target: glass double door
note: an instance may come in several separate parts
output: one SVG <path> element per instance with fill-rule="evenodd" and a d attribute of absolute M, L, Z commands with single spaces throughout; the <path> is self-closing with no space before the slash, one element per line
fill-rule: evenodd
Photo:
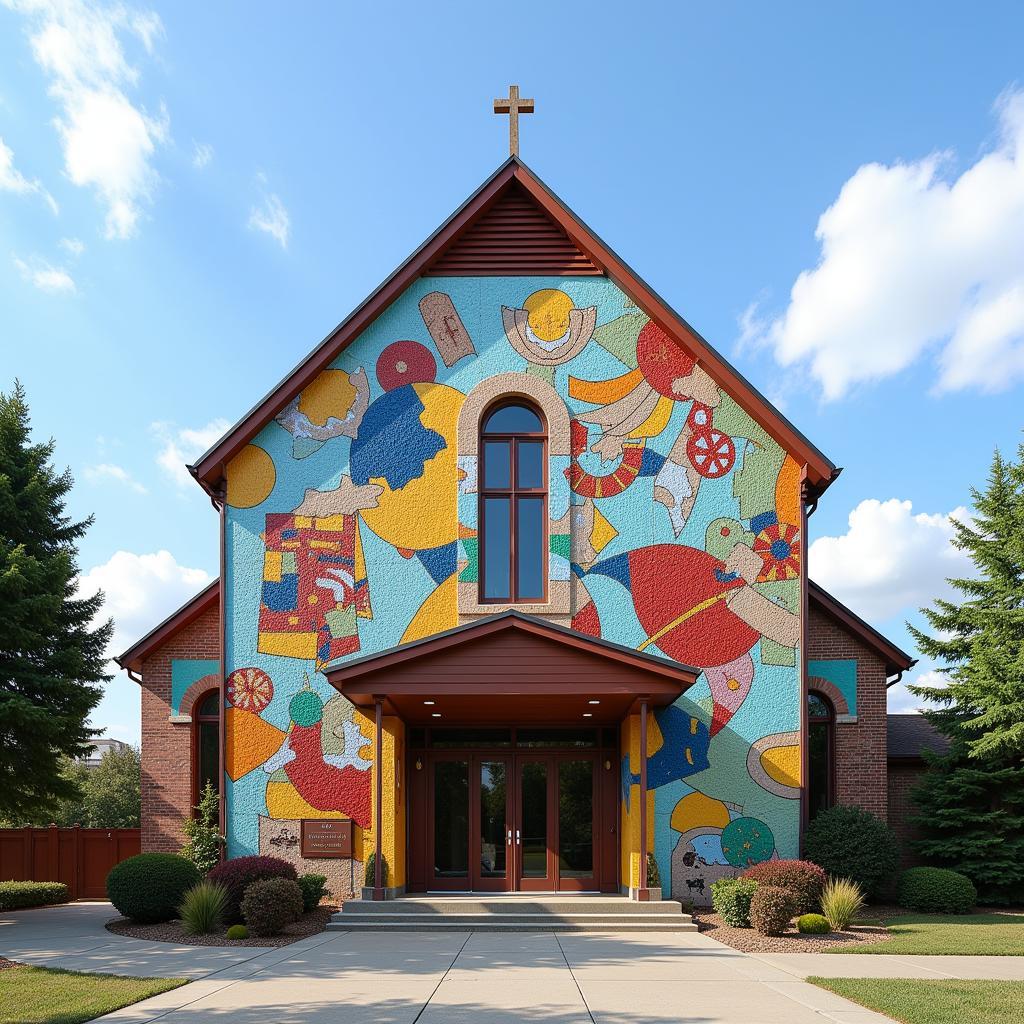
<path fill-rule="evenodd" d="M 596 755 L 588 753 L 541 754 L 475 753 L 434 754 L 429 757 L 431 813 L 428 825 L 429 861 L 433 866 L 430 888 L 443 890 L 502 891 L 579 891 L 595 889 L 595 803 Z"/>

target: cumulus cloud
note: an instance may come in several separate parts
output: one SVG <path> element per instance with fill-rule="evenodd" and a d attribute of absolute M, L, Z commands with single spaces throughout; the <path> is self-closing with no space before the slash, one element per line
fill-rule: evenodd
<path fill-rule="evenodd" d="M 757 338 L 771 347 L 780 365 L 805 368 L 819 384 L 826 399 L 839 399 L 854 385 L 895 375 L 927 353 L 935 353 L 936 393 L 972 388 L 986 393 L 1004 390 L 1024 379 L 1024 149 L 1024 92 L 1009 92 L 997 101 L 998 129 L 993 146 L 957 176 L 952 154 L 933 154 L 911 163 L 864 164 L 843 186 L 835 202 L 821 215 L 815 232 L 821 248 L 817 266 L 799 274 L 792 288 L 788 307 L 779 316 L 764 315 L 756 303 L 740 317 L 741 343 Z"/>
<path fill-rule="evenodd" d="M 27 261 L 14 255 L 13 262 L 23 278 L 34 287 L 41 291 L 52 294 L 74 294 L 77 290 L 74 280 L 65 268 L 52 265 L 47 261 L 38 257 L 33 257 Z"/>
<path fill-rule="evenodd" d="M 180 428 L 173 424 L 162 422 L 153 423 L 151 428 L 161 443 L 156 462 L 181 489 L 191 488 L 195 485 L 186 467 L 211 447 L 226 432 L 230 425 L 226 419 L 218 418 L 199 428 Z"/>
<path fill-rule="evenodd" d="M 135 37 L 149 54 L 163 29 L 159 18 L 154 12 L 133 10 L 120 4 L 106 6 L 86 0 L 2 0 L 5 5 L 26 17 L 33 56 L 50 81 L 49 92 L 60 108 L 54 123 L 63 147 L 65 173 L 74 184 L 94 190 L 106 208 L 105 233 L 108 238 L 129 238 L 135 233 L 144 203 L 150 201 L 157 177 L 152 161 L 157 148 L 168 140 L 169 122 L 164 108 L 154 117 L 129 99 L 127 92 L 138 83 L 139 71 L 128 61 L 121 43 L 122 36 Z"/>
<path fill-rule="evenodd" d="M 214 150 L 213 146 L 207 143 L 201 143 L 193 141 L 192 165 L 197 169 L 202 169 L 206 167 L 212 159 L 214 154 Z"/>
<path fill-rule="evenodd" d="M 290 232 L 290 215 L 277 194 L 273 193 L 266 193 L 259 205 L 255 205 L 251 208 L 248 225 L 251 229 L 256 230 L 269 234 L 281 245 L 282 249 L 287 249 Z"/>
<path fill-rule="evenodd" d="M 86 466 L 83 471 L 84 478 L 92 483 L 103 484 L 112 481 L 125 486 L 137 493 L 144 494 L 148 493 L 147 488 L 132 477 L 130 473 L 121 466 L 113 463 L 103 463 L 95 465 Z"/>
<path fill-rule="evenodd" d="M 122 550 L 114 553 L 108 561 L 90 569 L 79 580 L 80 596 L 90 596 L 98 590 L 104 591 L 105 602 L 99 619 L 114 618 L 115 628 L 109 651 L 111 658 L 123 651 L 202 589 L 213 578 L 205 569 L 181 566 L 169 551 L 163 550 L 148 554 L 138 554 Z"/>
<path fill-rule="evenodd" d="M 887 709 L 889 713 L 902 713 L 919 712 L 923 709 L 935 707 L 922 698 L 911 694 L 907 688 L 907 683 L 933 688 L 941 688 L 948 685 L 946 677 L 935 669 L 919 672 L 913 671 L 904 677 L 904 681 L 890 687 L 887 692 Z"/>
<path fill-rule="evenodd" d="M 38 179 L 28 179 L 15 168 L 13 151 L 5 143 L 0 136 L 0 191 L 5 191 L 20 195 L 35 194 L 42 198 L 47 204 L 55 215 L 59 212 L 58 205 L 53 197 Z"/>
<path fill-rule="evenodd" d="M 866 499 L 849 513 L 847 533 L 837 536 L 824 536 L 814 540 L 809 549 L 810 576 L 818 583 L 869 621 L 885 620 L 895 615 L 910 615 L 940 596 L 949 596 L 948 577 L 971 576 L 972 566 L 968 557 L 951 545 L 953 530 L 950 518 L 968 522 L 971 514 L 961 506 L 948 513 L 913 513 L 911 501 Z"/>
<path fill-rule="evenodd" d="M 85 246 L 83 242 L 76 238 L 62 238 L 58 243 L 60 247 L 72 257 L 77 258 L 84 252 Z"/>

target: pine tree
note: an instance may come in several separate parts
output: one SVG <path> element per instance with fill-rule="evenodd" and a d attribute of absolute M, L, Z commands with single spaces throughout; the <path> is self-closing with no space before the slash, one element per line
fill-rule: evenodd
<path fill-rule="evenodd" d="M 106 652 L 113 623 L 91 626 L 103 604 L 102 592 L 86 598 L 77 597 L 77 543 L 91 524 L 91 518 L 75 523 L 66 512 L 66 497 L 73 484 L 69 469 L 58 475 L 52 465 L 54 441 L 32 444 L 24 388 L 16 381 L 11 395 L 0 395 L 0 680 L 0 818 L 23 821 L 37 808 L 55 800 L 77 799 L 75 783 L 61 773 L 60 755 L 83 757 L 95 732 L 87 726 L 88 715 L 102 697 L 99 683 L 108 679 Z"/>
<path fill-rule="evenodd" d="M 949 581 L 962 596 L 959 601 L 937 600 L 933 608 L 922 610 L 934 633 L 930 635 L 910 626 L 921 652 L 936 661 L 949 683 L 944 687 L 910 686 L 911 692 L 934 705 L 923 713 L 950 742 L 948 754 L 928 756 L 929 772 L 915 795 L 923 837 L 916 847 L 930 862 L 954 868 L 972 877 L 984 902 L 1009 902 L 1024 897 L 1024 445 L 1015 463 L 995 454 L 985 490 L 972 489 L 974 512 L 971 522 L 954 522 L 953 545 L 969 555 L 977 570 L 976 577 Z"/>

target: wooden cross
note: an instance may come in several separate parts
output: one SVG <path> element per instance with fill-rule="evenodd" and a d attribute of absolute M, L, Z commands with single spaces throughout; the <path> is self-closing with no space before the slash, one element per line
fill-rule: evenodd
<path fill-rule="evenodd" d="M 519 156 L 519 129 L 518 118 L 520 113 L 531 115 L 534 111 L 534 99 L 520 98 L 518 85 L 510 85 L 508 98 L 494 100 L 494 113 L 510 115 L 509 128 L 509 138 L 510 156 Z"/>

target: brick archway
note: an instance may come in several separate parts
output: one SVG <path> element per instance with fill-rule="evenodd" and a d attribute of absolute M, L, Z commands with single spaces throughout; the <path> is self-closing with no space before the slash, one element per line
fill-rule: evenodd
<path fill-rule="evenodd" d="M 825 678 L 810 676 L 807 685 L 808 691 L 814 690 L 818 691 L 828 698 L 832 704 L 838 721 L 840 716 L 850 717 L 851 713 L 846 698 L 836 685 Z"/>
<path fill-rule="evenodd" d="M 193 682 L 187 689 L 179 702 L 178 719 L 191 721 L 193 710 L 197 700 L 212 689 L 218 689 L 220 685 L 219 675 L 209 674 Z"/>

